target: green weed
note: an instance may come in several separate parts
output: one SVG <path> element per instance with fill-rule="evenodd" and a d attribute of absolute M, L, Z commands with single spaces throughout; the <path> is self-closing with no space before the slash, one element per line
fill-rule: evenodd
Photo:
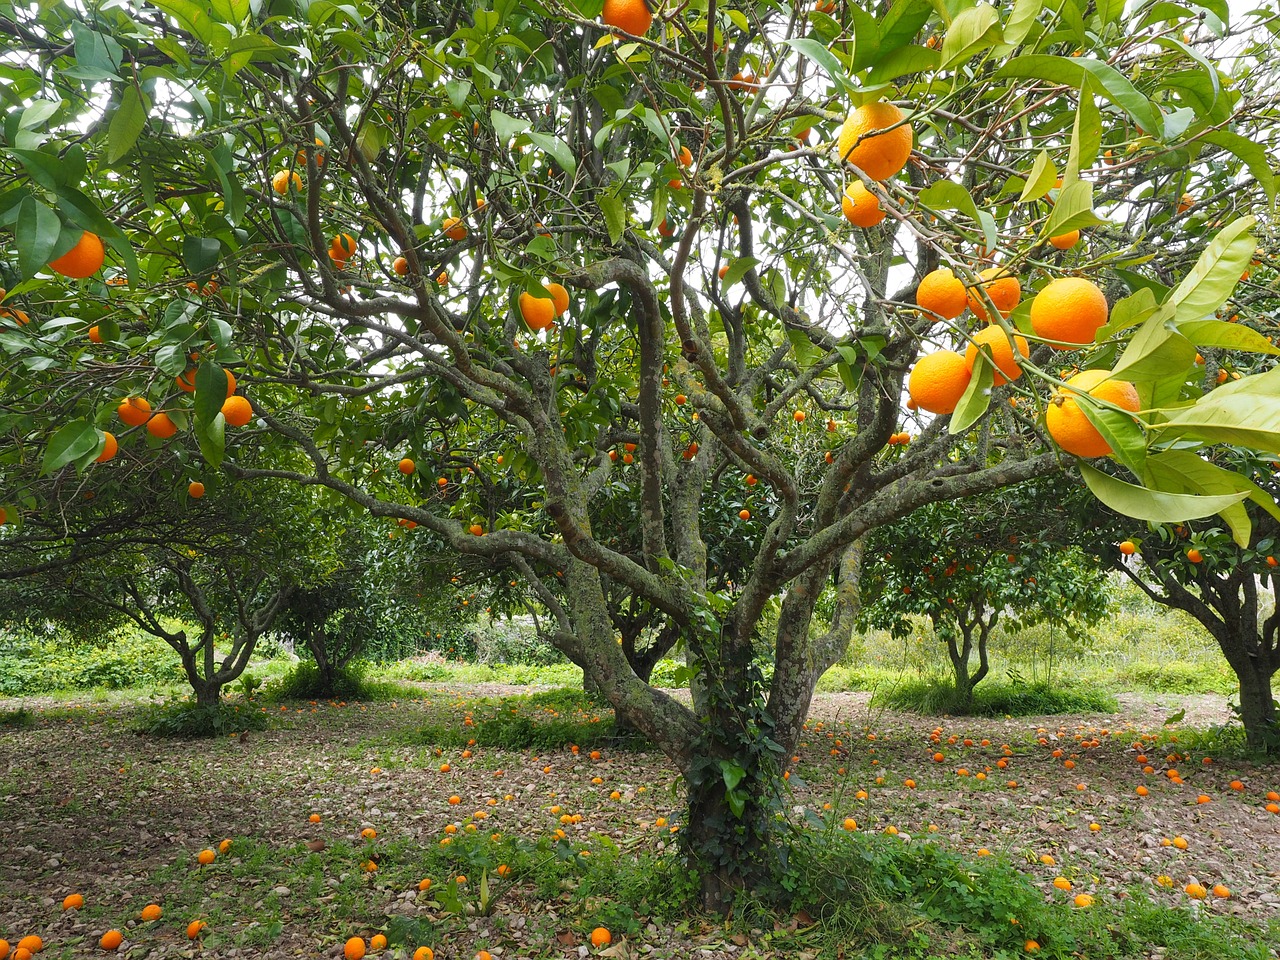
<path fill-rule="evenodd" d="M 951 683 L 932 679 L 905 679 L 895 685 L 877 690 L 872 702 L 874 706 L 934 715 L 1027 716 L 1079 713 L 1116 712 L 1119 702 L 1110 693 L 1093 687 L 1020 681 L 984 681 L 974 689 L 971 703 L 966 704 Z"/>

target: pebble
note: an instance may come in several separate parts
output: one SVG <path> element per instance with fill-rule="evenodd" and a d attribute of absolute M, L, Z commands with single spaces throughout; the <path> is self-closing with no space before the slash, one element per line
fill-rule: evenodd
<path fill-rule="evenodd" d="M 282 885 L 273 888 L 272 893 L 281 897 L 286 897 L 291 895 L 291 889 L 287 886 Z"/>

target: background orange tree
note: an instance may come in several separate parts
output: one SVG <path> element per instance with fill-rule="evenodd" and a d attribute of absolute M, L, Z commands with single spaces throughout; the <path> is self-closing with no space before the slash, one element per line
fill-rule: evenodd
<path fill-rule="evenodd" d="M 1193 451 L 1224 442 L 1280 453 L 1280 391 L 1269 368 L 1214 390 L 1194 362 L 1197 350 L 1277 352 L 1262 333 L 1212 318 L 1256 255 L 1249 209 L 1274 195 L 1268 33 L 1227 37 L 1227 6 L 936 2 L 905 0 L 875 6 L 694 2 L 648 16 L 634 3 L 611 4 L 609 19 L 645 35 L 613 35 L 596 21 L 600 3 L 386 4 L 164 0 L 87 12 L 60 6 L 4 11 L 0 31 L 12 39 L 0 171 L 0 226 L 10 232 L 1 345 L 0 499 L 11 522 L 59 511 L 38 474 L 76 476 L 59 489 L 115 497 L 140 461 L 207 470 L 327 488 L 373 514 L 413 522 L 457 552 L 515 568 L 551 618 L 555 643 L 684 773 L 690 805 L 685 837 L 703 870 L 707 905 L 721 908 L 740 884 L 766 885 L 777 864 L 781 779 L 819 677 L 847 645 L 857 609 L 861 538 L 926 503 L 970 497 L 1072 466 L 1044 435 L 1044 412 L 1072 366 L 1097 367 L 1137 386 L 1139 418 L 1070 397 L 1115 453 L 1116 471 L 1079 466 L 1092 491 L 1115 507 L 1154 522 L 1223 512 L 1238 541 L 1249 537 L 1232 505 L 1263 493 Z M 974 287 L 973 307 L 991 317 L 997 354 L 1017 327 L 1032 344 L 1001 387 L 986 353 L 970 358 L 953 415 L 932 417 L 907 408 L 904 383 L 918 355 L 968 343 L 981 325 L 971 312 L 944 320 L 913 305 L 917 281 L 943 263 L 968 286 L 991 263 L 1019 278 L 1027 298 L 1007 315 Z M 645 684 L 615 639 L 608 591 L 631 594 L 679 632 L 694 673 L 692 708 Z M 1055 354 L 1031 329 L 1031 292 L 1066 274 L 1092 277 L 1112 302 L 1110 321 L 1071 355 Z M 883 101 L 900 105 L 845 137 L 849 164 L 831 150 L 850 108 Z M 623 500 L 639 504 L 634 535 L 610 541 L 596 527 Z M 838 595 L 828 630 L 810 631 L 814 604 L 829 581 Z M 722 543 L 735 542 L 732 578 L 719 573 Z M 105 241 L 105 266 L 84 238 L 86 230 Z M 909 123 L 915 152 L 893 159 Z M 1065 251 L 1047 241 L 1085 232 Z M 762 613 L 781 600 L 767 637 Z"/>

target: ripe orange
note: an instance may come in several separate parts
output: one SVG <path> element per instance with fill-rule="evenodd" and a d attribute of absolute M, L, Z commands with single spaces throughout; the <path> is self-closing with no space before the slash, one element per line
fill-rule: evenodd
<path fill-rule="evenodd" d="M 189 940 L 194 940 L 198 938 L 203 930 L 207 927 L 206 922 L 201 920 L 194 920 L 188 926 L 186 930 L 186 934 Z"/>
<path fill-rule="evenodd" d="M 1136 546 L 1132 541 L 1126 540 L 1120 543 L 1118 547 L 1119 550 L 1122 555 L 1129 556 L 1135 554 Z"/>
<path fill-rule="evenodd" d="M 966 351 L 964 361 L 966 367 L 971 374 L 980 347 L 987 347 L 995 366 L 993 385 L 999 386 L 1019 378 L 1022 372 L 1014 355 L 1014 345 L 1022 357 L 1028 357 L 1028 344 L 1025 338 L 1019 335 L 1015 335 L 1013 344 L 1003 329 L 998 326 L 990 326 L 976 333 Z"/>
<path fill-rule="evenodd" d="M 84 279 L 97 272 L 103 265 L 105 253 L 101 239 L 95 234 L 85 231 L 71 250 L 54 260 L 49 262 L 48 266 L 55 271 L 67 277 L 75 279 Z"/>
<path fill-rule="evenodd" d="M 880 181 L 896 175 L 908 162 L 914 141 L 912 126 L 903 122 L 904 116 L 900 109 L 888 102 L 878 101 L 858 107 L 846 119 L 839 133 L 837 147 L 839 158 L 859 168 L 871 179 Z M 884 133 L 872 133 L 883 129 Z"/>
<path fill-rule="evenodd" d="M 1059 876 L 1053 880 L 1053 886 L 1059 890 L 1068 891 L 1072 890 L 1072 884 L 1070 880 L 1064 877 Z"/>
<path fill-rule="evenodd" d="M 1205 887 L 1198 883 L 1192 882 L 1187 884 L 1184 888 L 1185 893 L 1192 899 L 1201 900 L 1205 899 L 1207 895 L 1207 891 Z"/>
<path fill-rule="evenodd" d="M 744 508 L 740 511 L 738 515 L 741 520 L 745 521 L 750 520 L 751 514 L 749 510 Z"/>
<path fill-rule="evenodd" d="M 645 36 L 652 23 L 652 15 L 645 0 L 605 0 L 601 18 L 605 25 L 616 28 L 637 36 Z"/>
<path fill-rule="evenodd" d="M 101 344 L 103 341 L 99 325 L 92 325 L 88 332 L 88 337 L 91 342 Z"/>
<path fill-rule="evenodd" d="M 554 323 L 556 315 L 556 308 L 555 301 L 549 297 L 538 297 L 526 292 L 519 293 L 518 304 L 522 318 L 532 331 L 536 332 L 550 328 Z"/>
<path fill-rule="evenodd" d="M 851 817 L 844 819 L 842 826 L 845 831 L 857 831 L 857 824 L 855 819 Z"/>
<path fill-rule="evenodd" d="M 114 435 L 108 431 L 103 431 L 103 447 L 95 462 L 102 463 L 109 461 L 115 457 L 118 451 L 118 443 Z"/>
<path fill-rule="evenodd" d="M 612 936 L 610 931 L 606 928 L 601 926 L 593 929 L 590 935 L 590 941 L 593 947 L 600 948 L 609 945 L 612 941 Z"/>
<path fill-rule="evenodd" d="M 140 914 L 141 919 L 145 921 L 150 922 L 160 919 L 163 913 L 162 909 L 158 904 L 152 903 L 143 908 Z"/>
<path fill-rule="evenodd" d="M 447 238 L 456 242 L 466 239 L 468 232 L 466 225 L 458 217 L 447 217 L 442 222 L 441 229 Z"/>
<path fill-rule="evenodd" d="M 203 483 L 199 481 L 192 481 L 189 485 L 188 490 L 189 496 L 195 499 L 199 499 L 203 497 L 205 493 L 205 487 Z"/>
<path fill-rule="evenodd" d="M 192 367 L 175 377 L 175 383 L 181 391 L 188 393 L 193 393 L 196 388 L 195 384 L 197 369 Z"/>
<path fill-rule="evenodd" d="M 112 929 L 103 934 L 100 939 L 99 944 L 100 948 L 106 951 L 113 951 L 117 949 L 123 941 L 123 934 L 118 930 Z"/>
<path fill-rule="evenodd" d="M 351 937 L 345 942 L 343 954 L 346 960 L 361 960 L 365 955 L 367 947 L 362 937 Z"/>
<path fill-rule="evenodd" d="M 979 272 L 980 285 L 1002 316 L 1008 316 L 1021 300 L 1021 287 L 1017 277 L 1011 275 L 1005 267 L 995 266 Z M 986 305 L 977 289 L 969 289 L 967 299 L 970 310 L 981 320 L 990 322 Z"/>
<path fill-rule="evenodd" d="M 1176 211 L 1180 214 L 1187 212 L 1195 206 L 1196 200 L 1194 196 L 1190 193 L 1184 193 L 1177 202 Z"/>
<path fill-rule="evenodd" d="M 1076 895 L 1073 900 L 1074 904 L 1077 908 L 1087 908 L 1093 905 L 1094 899 L 1091 895 L 1083 893 Z"/>
<path fill-rule="evenodd" d="M 146 423 L 151 415 L 151 408 L 149 402 L 143 397 L 131 397 L 124 400 L 117 409 L 117 413 L 121 421 L 130 426 L 140 426 Z"/>
<path fill-rule="evenodd" d="M 1057 249 L 1062 250 L 1067 250 L 1074 246 L 1080 239 L 1080 231 L 1076 229 L 1060 235 L 1051 237 L 1050 244 Z"/>
<path fill-rule="evenodd" d="M 356 240 L 350 233 L 341 233 L 332 238 L 330 246 L 330 255 L 333 260 L 344 262 L 354 255 L 356 248 Z"/>
<path fill-rule="evenodd" d="M 951 414 L 967 388 L 971 378 L 971 367 L 961 355 L 953 351 L 943 350 L 921 357 L 912 370 L 908 382 L 908 391 L 911 398 L 919 408 L 940 415 Z"/>
<path fill-rule="evenodd" d="M 62 905 L 63 910 L 73 909 L 76 910 L 83 908 L 85 900 L 82 894 L 78 893 L 73 893 L 64 898 Z"/>
<path fill-rule="evenodd" d="M 1093 343 L 1098 329 L 1107 322 L 1108 306 L 1105 296 L 1095 283 L 1081 277 L 1068 277 L 1052 280 L 1033 299 L 1030 312 L 1032 327 L 1036 335 L 1045 339 L 1056 349 L 1069 349 Z"/>
<path fill-rule="evenodd" d="M 856 226 L 868 228 L 877 224 L 884 220 L 887 214 L 881 205 L 878 197 L 867 189 L 860 180 L 855 180 L 846 187 L 841 203 L 841 209 L 846 219 Z"/>
<path fill-rule="evenodd" d="M 543 286 L 551 297 L 555 307 L 555 315 L 558 317 L 564 314 L 567 310 L 570 304 L 570 298 L 567 290 L 564 286 L 557 282 L 551 282 Z"/>
<path fill-rule="evenodd" d="M 392 264 L 393 272 L 399 276 L 405 276 L 408 272 L 408 260 L 403 256 L 397 256 Z"/>
<path fill-rule="evenodd" d="M 484 529 L 482 525 L 478 523 L 472 523 L 468 529 L 471 534 L 475 536 L 482 536 L 484 533 Z"/>
<path fill-rule="evenodd" d="M 954 319 L 962 314 L 967 304 L 967 291 L 962 281 L 948 268 L 938 268 L 925 276 L 918 286 L 916 293 L 916 302 L 918 306 L 948 320 Z"/>
<path fill-rule="evenodd" d="M 398 462 L 397 468 L 400 473 L 407 476 L 411 475 L 415 472 L 416 466 L 414 461 L 407 457 Z"/>
<path fill-rule="evenodd" d="M 148 421 L 146 426 L 147 432 L 159 439 L 169 439 L 177 433 L 178 427 L 171 418 L 165 412 L 157 412 Z"/>
<path fill-rule="evenodd" d="M 1046 427 L 1054 441 L 1065 451 L 1081 457 L 1099 457 L 1111 453 L 1111 447 L 1080 409 L 1077 399 L 1057 390 L 1046 411 Z M 1135 413 L 1140 407 L 1138 393 L 1131 382 L 1110 379 L 1109 370 L 1085 370 L 1067 380 L 1064 389 L 1071 394 L 1085 394 Z"/>
<path fill-rule="evenodd" d="M 425 946 L 421 946 L 413 953 L 413 960 L 434 960 L 434 951 L 429 947 Z"/>
<path fill-rule="evenodd" d="M 27 950 L 33 954 L 41 952 L 44 946 L 41 936 L 32 934 L 24 937 L 17 943 L 17 950 Z"/>
<path fill-rule="evenodd" d="M 370 944 L 370 949 L 377 951 L 385 949 L 387 945 L 387 937 L 380 933 L 371 937 Z"/>
<path fill-rule="evenodd" d="M 1202 552 L 1194 548 L 1186 550 L 1186 556 L 1189 562 L 1193 564 L 1198 564 L 1202 562 L 1203 558 Z"/>
<path fill-rule="evenodd" d="M 222 413 L 228 426 L 235 427 L 242 427 L 249 423 L 253 415 L 252 407 L 247 399 L 241 396 L 232 396 L 227 398 L 221 408 Z"/>
<path fill-rule="evenodd" d="M 1212 888 L 1212 892 L 1215 897 L 1222 899 L 1230 898 L 1231 894 L 1230 889 L 1223 884 L 1219 883 Z"/>
<path fill-rule="evenodd" d="M 800 410 L 796 410 L 793 414 L 793 418 L 794 422 L 798 423 L 802 423 L 806 420 L 806 415 L 804 411 Z"/>
<path fill-rule="evenodd" d="M 204 849 L 198 855 L 198 863 L 201 865 L 208 865 L 213 863 L 216 858 L 215 852 L 211 849 Z"/>
<path fill-rule="evenodd" d="M 296 192 L 301 192 L 303 188 L 303 181 L 298 173 L 286 170 L 282 170 L 274 174 L 272 180 L 272 189 L 278 194 L 283 196 L 289 193 L 291 187 Z"/>

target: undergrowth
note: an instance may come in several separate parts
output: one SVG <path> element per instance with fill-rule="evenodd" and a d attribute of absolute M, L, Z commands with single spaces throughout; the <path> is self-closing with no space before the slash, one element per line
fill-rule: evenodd
<path fill-rule="evenodd" d="M 252 702 L 240 703 L 221 702 L 215 706 L 197 705 L 194 701 L 173 699 L 144 707 L 138 711 L 135 721 L 138 731 L 155 736 L 188 739 L 221 737 L 252 730 L 264 730 L 268 724 L 267 715 Z"/>
<path fill-rule="evenodd" d="M 950 682 L 924 678 L 907 678 L 898 683 L 877 689 L 872 701 L 873 706 L 936 715 L 1027 716 L 1080 713 L 1115 712 L 1119 705 L 1114 695 L 1097 687 L 1020 681 L 984 681 L 974 688 L 971 702 L 966 703 Z"/>

